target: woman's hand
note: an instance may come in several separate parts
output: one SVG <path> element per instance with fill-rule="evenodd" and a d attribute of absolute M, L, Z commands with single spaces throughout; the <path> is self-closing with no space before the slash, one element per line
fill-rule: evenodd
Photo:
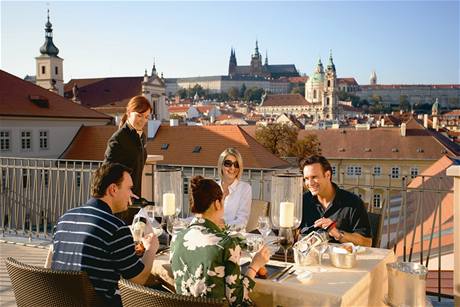
<path fill-rule="evenodd" d="M 253 258 L 251 263 L 250 266 L 257 271 L 263 266 L 270 260 L 270 251 L 268 247 L 264 244 L 261 249 L 257 252 Z"/>

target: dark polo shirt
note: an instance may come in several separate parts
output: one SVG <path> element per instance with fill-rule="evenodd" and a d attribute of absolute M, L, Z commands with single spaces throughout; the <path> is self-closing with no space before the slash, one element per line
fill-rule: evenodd
<path fill-rule="evenodd" d="M 334 199 L 325 211 L 315 195 L 314 196 L 308 191 L 303 194 L 303 210 L 301 228 L 313 225 L 316 220 L 323 217 L 336 221 L 336 227 L 340 230 L 351 233 L 358 233 L 366 237 L 372 237 L 369 219 L 367 212 L 361 199 L 356 195 L 340 188 L 335 184 L 333 183 L 336 193 Z M 307 233 L 318 229 L 312 227 Z"/>

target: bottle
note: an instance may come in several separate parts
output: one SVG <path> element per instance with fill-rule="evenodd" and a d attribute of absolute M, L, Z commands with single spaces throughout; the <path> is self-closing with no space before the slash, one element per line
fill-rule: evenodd
<path fill-rule="evenodd" d="M 135 246 L 135 251 L 136 255 L 140 257 L 144 254 L 145 250 L 145 248 L 141 240 L 144 235 L 146 225 L 147 221 L 145 217 L 143 217 L 137 216 L 133 221 L 132 230 L 133 238 Z"/>

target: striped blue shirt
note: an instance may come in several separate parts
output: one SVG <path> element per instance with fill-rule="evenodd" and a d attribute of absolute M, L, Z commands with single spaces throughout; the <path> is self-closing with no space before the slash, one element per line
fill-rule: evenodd
<path fill-rule="evenodd" d="M 52 261 L 52 269 L 61 270 L 86 271 L 97 293 L 112 306 L 121 304 L 119 295 L 115 293 L 120 275 L 129 280 L 139 274 L 144 268 L 142 261 L 135 255 L 133 238 L 129 228 L 124 222 L 113 215 L 111 209 L 106 203 L 99 199 L 91 198 L 86 205 L 69 210 L 59 219 L 54 232 L 53 243 L 54 250 Z"/>

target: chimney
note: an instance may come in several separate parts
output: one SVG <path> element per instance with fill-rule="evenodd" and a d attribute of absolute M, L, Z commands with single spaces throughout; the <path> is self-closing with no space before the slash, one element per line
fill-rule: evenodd
<path fill-rule="evenodd" d="M 424 114 L 423 117 L 423 125 L 427 130 L 428 126 L 428 114 Z"/>
<path fill-rule="evenodd" d="M 401 136 L 405 137 L 406 135 L 406 123 L 402 123 L 400 127 Z"/>
<path fill-rule="evenodd" d="M 179 119 L 170 119 L 170 125 L 171 127 L 175 127 L 179 126 Z"/>
<path fill-rule="evenodd" d="M 433 124 L 433 127 L 432 128 L 437 131 L 438 131 L 438 129 L 437 116 L 434 116 L 432 120 L 433 122 L 432 126 Z"/>
<path fill-rule="evenodd" d="M 380 122 L 380 126 L 383 127 L 384 127 L 385 123 L 385 122 L 384 118 L 381 118 Z"/>

